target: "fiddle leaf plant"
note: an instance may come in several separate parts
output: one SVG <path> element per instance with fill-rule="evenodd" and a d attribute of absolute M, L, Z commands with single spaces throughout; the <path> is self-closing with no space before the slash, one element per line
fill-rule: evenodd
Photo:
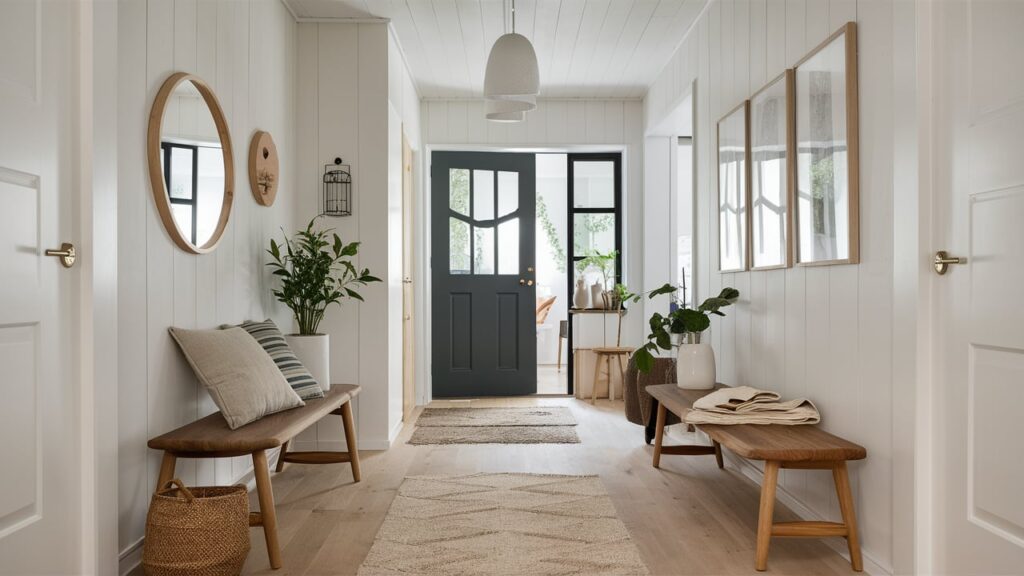
<path fill-rule="evenodd" d="M 268 252 L 273 260 L 267 264 L 280 280 L 280 287 L 272 291 L 275 298 L 292 310 L 301 335 L 315 335 L 327 309 L 332 304 L 340 304 L 346 299 L 364 300 L 356 289 L 370 283 L 382 281 L 366 269 L 358 270 L 351 260 L 358 254 L 359 242 L 346 243 L 332 230 L 314 230 L 315 219 L 308 224 L 305 230 L 300 230 L 291 238 L 285 237 L 282 245 L 272 238 Z"/>
<path fill-rule="evenodd" d="M 696 309 L 680 306 L 666 316 L 655 312 L 649 320 L 650 333 L 646 344 L 634 351 L 633 357 L 640 372 L 648 372 L 654 367 L 654 355 L 659 349 L 668 351 L 674 347 L 672 335 L 687 334 L 699 334 L 710 327 L 710 315 L 725 316 L 721 309 L 731 305 L 739 298 L 740 292 L 734 288 L 728 287 L 722 290 L 718 296 L 708 298 Z M 678 288 L 670 284 L 666 284 L 648 293 L 649 298 L 667 294 L 675 296 Z"/>

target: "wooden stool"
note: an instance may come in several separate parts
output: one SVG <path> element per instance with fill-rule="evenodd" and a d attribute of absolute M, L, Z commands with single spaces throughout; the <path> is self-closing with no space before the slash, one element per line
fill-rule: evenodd
<path fill-rule="evenodd" d="M 601 370 L 601 362 L 605 361 L 607 365 L 607 371 L 609 391 L 609 400 L 614 400 L 613 385 L 611 369 L 611 361 L 614 356 L 617 359 L 622 380 L 624 381 L 625 371 L 622 360 L 623 355 L 627 357 L 633 352 L 633 348 L 617 346 L 615 347 L 603 347 L 593 348 L 592 350 L 596 355 L 595 369 L 592 387 L 592 404 L 596 404 L 597 392 L 596 392 Z"/>

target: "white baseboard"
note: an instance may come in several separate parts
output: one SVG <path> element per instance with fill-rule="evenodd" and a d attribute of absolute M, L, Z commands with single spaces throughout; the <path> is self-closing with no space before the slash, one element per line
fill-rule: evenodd
<path fill-rule="evenodd" d="M 776 494 L 777 501 L 782 503 L 795 513 L 803 520 L 816 521 L 824 521 L 828 520 L 815 512 L 779 485 Z M 763 472 L 747 460 L 725 452 L 725 460 L 746 477 L 760 486 L 763 481 Z M 864 572 L 876 576 L 892 576 L 893 572 L 891 568 L 886 568 L 862 548 L 862 553 L 864 564 Z M 849 562 L 849 554 L 844 539 L 832 538 L 823 538 L 822 541 Z"/>
<path fill-rule="evenodd" d="M 394 444 L 395 440 L 401 432 L 405 423 L 402 419 L 398 420 L 389 433 L 388 443 L 389 447 Z"/>

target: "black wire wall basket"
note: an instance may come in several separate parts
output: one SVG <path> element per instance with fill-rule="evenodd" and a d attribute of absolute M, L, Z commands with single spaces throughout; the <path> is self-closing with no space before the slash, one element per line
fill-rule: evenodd
<path fill-rule="evenodd" d="M 343 164 L 341 158 L 335 158 L 334 163 L 325 165 L 323 179 L 323 200 L 322 215 L 335 217 L 348 216 L 352 215 L 352 182 L 350 165 Z"/>

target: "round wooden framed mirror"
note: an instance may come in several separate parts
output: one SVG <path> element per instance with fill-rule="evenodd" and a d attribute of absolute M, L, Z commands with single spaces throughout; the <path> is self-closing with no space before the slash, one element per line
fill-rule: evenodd
<path fill-rule="evenodd" d="M 178 72 L 170 76 L 161 87 L 155 99 L 149 119 L 147 144 L 149 171 L 154 200 L 164 226 L 171 238 L 182 250 L 197 254 L 208 253 L 215 249 L 227 225 L 233 203 L 234 175 L 232 146 L 227 122 L 215 94 L 203 80 L 190 74 Z"/>

